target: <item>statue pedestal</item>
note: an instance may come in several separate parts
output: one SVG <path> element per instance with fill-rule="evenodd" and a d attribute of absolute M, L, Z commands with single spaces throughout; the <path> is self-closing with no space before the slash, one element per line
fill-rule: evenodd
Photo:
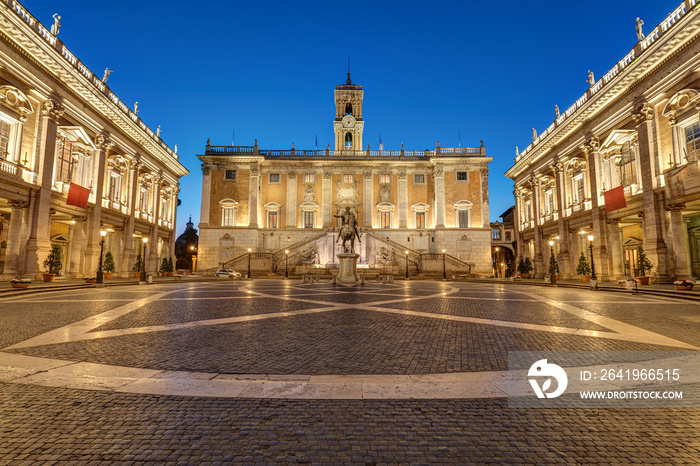
<path fill-rule="evenodd" d="M 339 273 L 337 279 L 338 281 L 346 283 L 354 283 L 359 280 L 357 272 L 357 261 L 360 255 L 355 253 L 341 253 L 336 256 L 339 258 Z"/>

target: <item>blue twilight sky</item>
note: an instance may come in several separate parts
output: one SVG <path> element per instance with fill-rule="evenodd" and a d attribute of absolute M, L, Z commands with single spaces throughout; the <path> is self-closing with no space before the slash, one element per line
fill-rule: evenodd
<path fill-rule="evenodd" d="M 635 17 L 644 19 L 646 33 L 673 11 L 682 0 L 631 0 L 575 2 L 469 1 L 338 2 L 318 1 L 151 1 L 128 3 L 107 0 L 66 2 L 23 0 L 23 5 L 49 28 L 55 12 L 63 17 L 59 39 L 99 77 L 107 66 L 114 71 L 107 84 L 128 105 L 139 102 L 139 115 L 153 130 L 161 124 L 163 140 L 172 147 L 177 143 L 181 161 L 192 173 L 182 179 L 177 231 L 182 231 L 190 213 L 196 226 L 199 220 L 202 174 L 196 154 L 202 153 L 208 137 L 214 145 L 230 145 L 234 128 L 236 145 L 252 145 L 256 137 L 262 149 L 312 148 L 317 134 L 319 149 L 333 142 L 334 86 L 345 82 L 348 54 L 354 83 L 364 86 L 364 141 L 376 150 L 380 133 L 385 149 L 398 149 L 403 141 L 406 150 L 434 149 L 438 138 L 442 147 L 457 146 L 459 132 L 462 146 L 477 146 L 482 138 L 492 162 L 490 166 L 491 220 L 513 205 L 512 181 L 502 175 L 512 165 L 516 143 L 522 149 L 530 143 L 533 125 L 540 134 L 554 119 L 554 104 L 563 111 L 587 90 L 587 70 L 591 69 L 598 80 L 636 44 Z"/>

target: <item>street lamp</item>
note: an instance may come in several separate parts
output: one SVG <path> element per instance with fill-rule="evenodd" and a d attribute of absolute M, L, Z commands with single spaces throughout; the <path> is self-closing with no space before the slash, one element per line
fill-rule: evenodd
<path fill-rule="evenodd" d="M 190 248 L 191 252 L 190 257 L 192 262 L 191 271 L 192 274 L 195 274 L 197 257 L 194 244 Z"/>
<path fill-rule="evenodd" d="M 141 277 L 141 281 L 145 282 L 146 280 L 146 254 L 145 256 L 146 247 L 148 240 L 149 239 L 145 237 L 141 239 L 143 243 L 142 254 L 142 258 Z"/>
<path fill-rule="evenodd" d="M 591 264 L 591 288 L 596 289 L 597 287 L 597 277 L 596 277 L 594 261 L 593 254 L 593 245 L 592 243 L 594 239 L 594 235 L 588 235 L 587 237 L 589 241 L 589 245 Z"/>
<path fill-rule="evenodd" d="M 443 280 L 445 280 L 447 279 L 446 274 L 446 261 L 445 263 L 446 255 L 446 249 L 443 248 L 442 250 L 443 256 Z"/>
<path fill-rule="evenodd" d="M 409 251 L 407 250 L 405 250 L 406 260 L 406 272 L 405 277 L 407 281 L 409 278 L 408 261 L 408 257 Z"/>
<path fill-rule="evenodd" d="M 550 239 L 549 243 L 550 247 L 550 265 L 549 269 L 550 273 L 550 283 L 553 285 L 557 284 L 556 283 L 556 265 L 554 255 L 554 251 L 553 247 L 554 245 L 554 241 Z"/>
<path fill-rule="evenodd" d="M 288 279 L 288 258 L 289 250 L 285 250 L 285 279 Z"/>
<path fill-rule="evenodd" d="M 251 255 L 252 249 L 250 248 L 248 248 L 248 270 L 247 275 L 249 279 L 252 279 L 251 272 Z"/>
<path fill-rule="evenodd" d="M 103 260 L 103 251 L 104 247 L 105 237 L 107 233 L 105 230 L 101 230 L 100 233 L 101 237 L 100 246 L 100 254 L 97 274 L 96 275 L 96 283 L 104 283 Z"/>

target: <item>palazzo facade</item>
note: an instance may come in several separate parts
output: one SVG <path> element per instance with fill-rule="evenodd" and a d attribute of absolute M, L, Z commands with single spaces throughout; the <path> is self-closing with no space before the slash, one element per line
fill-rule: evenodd
<path fill-rule="evenodd" d="M 362 232 L 361 243 L 356 245 L 361 267 L 409 268 L 412 273 L 432 273 L 445 267 L 454 273 L 490 274 L 490 231 L 488 197 L 488 162 L 484 147 L 441 148 L 438 143 L 435 150 L 415 151 L 401 150 L 385 151 L 363 146 L 364 119 L 362 110 L 364 93 L 361 85 L 352 84 L 349 75 L 346 84 L 335 86 L 334 147 L 320 150 L 267 150 L 259 148 L 257 140 L 253 146 L 212 146 L 208 140 L 204 154 L 198 156 L 202 162 L 203 184 L 198 261 L 198 270 L 210 269 L 225 265 L 244 272 L 250 258 L 253 270 L 274 272 L 287 264 L 292 268 L 301 265 L 322 268 L 332 268 L 341 249 L 335 243 L 341 220 L 334 217 L 348 207 L 354 212 Z"/>
<path fill-rule="evenodd" d="M 43 263 L 53 244 L 59 244 L 63 252 L 63 265 L 58 276 L 81 277 L 95 274 L 99 262 L 101 231 L 106 231 L 104 251 L 112 251 L 119 276 L 130 275 L 135 257 L 142 249 L 143 238 L 147 238 L 147 270 L 155 272 L 158 260 L 174 254 L 176 212 L 179 178 L 189 172 L 179 163 L 177 154 L 110 90 L 106 83 L 108 73 L 101 79 L 90 71 L 58 38 L 58 25 L 48 29 L 15 0 L 2 0 L 0 7 L 0 280 L 21 276 L 37 278 L 44 269 Z M 80 198 L 77 202 L 68 200 L 69 192 Z"/>
<path fill-rule="evenodd" d="M 695 0 L 686 0 L 675 8 L 665 20 L 645 35 L 640 31 L 636 45 L 598 81 L 589 73 L 590 88 L 572 105 L 561 113 L 556 109 L 553 123 L 539 137 L 533 129 L 533 142 L 516 156 L 514 164 L 505 174 L 515 181 L 517 252 L 533 259 L 537 278 L 547 273 L 551 239 L 563 278 L 573 277 L 581 251 L 588 257 L 588 235 L 593 235 L 593 258 L 599 279 L 608 280 L 632 276 L 638 261 L 638 247 L 642 246 L 653 265 L 652 278 L 660 283 L 700 276 L 700 8 Z"/>

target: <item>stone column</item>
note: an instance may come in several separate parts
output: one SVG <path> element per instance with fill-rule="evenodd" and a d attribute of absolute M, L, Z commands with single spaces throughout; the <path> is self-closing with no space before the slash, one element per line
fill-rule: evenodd
<path fill-rule="evenodd" d="M 287 184 L 285 214 L 286 221 L 285 223 L 287 228 L 296 228 L 297 224 L 297 174 L 294 170 L 287 173 Z"/>
<path fill-rule="evenodd" d="M 612 262 L 612 267 L 611 278 L 617 280 L 624 278 L 624 268 L 622 250 L 620 239 L 620 229 L 619 227 L 620 219 L 607 219 L 608 233 L 608 242 L 610 246 L 609 254 Z"/>
<path fill-rule="evenodd" d="M 135 230 L 135 214 L 136 204 L 138 200 L 138 178 L 139 168 L 141 165 L 138 154 L 135 159 L 130 162 L 129 170 L 128 197 L 127 206 L 128 204 L 128 216 L 123 233 L 124 248 L 120 259 L 117 263 L 117 276 L 126 277 L 132 276 L 132 268 L 134 264 L 136 255 L 138 251 L 134 251 L 133 241 L 133 237 Z"/>
<path fill-rule="evenodd" d="M 208 164 L 203 163 L 201 167 L 203 175 L 202 192 L 201 200 L 200 227 L 209 225 L 210 215 L 211 187 L 211 174 L 212 166 Z"/>
<path fill-rule="evenodd" d="M 643 225 L 643 246 L 646 254 L 654 266 L 659 283 L 669 283 L 670 279 L 667 263 L 667 249 L 663 234 L 665 228 L 663 207 L 665 200 L 664 192 L 655 193 L 653 189 L 655 176 L 654 163 L 656 159 L 656 148 L 654 140 L 653 123 L 654 111 L 652 106 L 648 103 L 644 103 L 635 109 L 633 117 L 637 127 L 638 144 L 637 149 L 637 159 L 641 169 L 642 177 L 641 182 L 643 189 L 644 220 Z"/>
<path fill-rule="evenodd" d="M 524 259 L 524 247 L 521 233 L 522 223 L 521 215 L 522 209 L 522 195 L 520 191 L 514 189 L 513 193 L 515 198 L 514 225 L 514 230 L 516 246 L 516 252 L 515 257 L 516 263 L 515 265 L 517 273 L 517 264 L 522 256 Z"/>
<path fill-rule="evenodd" d="M 85 266 L 83 271 L 87 274 L 92 275 L 97 269 L 99 259 L 101 238 L 100 234 L 102 201 L 105 177 L 106 153 L 111 144 L 106 134 L 100 134 L 95 139 L 95 143 L 97 150 L 95 155 L 96 159 L 96 170 L 92 176 L 96 183 L 94 186 L 95 192 L 94 204 L 91 211 L 89 211 L 86 225 L 85 226 L 87 243 L 85 250 Z"/>
<path fill-rule="evenodd" d="M 8 203 L 11 208 L 9 223 L 9 229 L 7 238 L 5 262 L 4 270 L 0 280 L 10 280 L 19 275 L 20 269 L 20 263 L 21 239 L 23 214 L 30 204 L 26 201 L 9 201 Z"/>
<path fill-rule="evenodd" d="M 71 242 L 70 267 L 69 278 L 81 278 L 89 274 L 89 270 L 84 272 L 82 266 L 84 254 L 84 249 L 83 244 L 85 223 L 88 217 L 84 216 L 73 216 L 72 219 L 74 221 L 73 232 Z"/>
<path fill-rule="evenodd" d="M 258 167 L 251 167 L 250 171 L 249 190 L 248 215 L 248 226 L 252 228 L 258 228 L 259 223 L 258 219 L 259 215 L 258 213 L 259 193 L 260 171 Z"/>
<path fill-rule="evenodd" d="M 397 192 L 398 214 L 398 228 L 408 228 L 407 222 L 408 214 L 408 184 L 406 171 L 399 171 L 397 176 L 398 180 Z"/>
<path fill-rule="evenodd" d="M 332 171 L 323 171 L 322 192 L 322 224 L 324 228 L 331 227 L 332 223 L 332 175 Z"/>
<path fill-rule="evenodd" d="M 158 252 L 159 226 L 161 197 L 161 186 L 163 179 L 163 173 L 159 172 L 154 178 L 154 197 L 153 201 L 154 205 L 153 210 L 153 224 L 149 241 L 150 245 L 149 261 L 147 270 L 152 271 L 156 275 L 158 274 L 160 265 Z"/>
<path fill-rule="evenodd" d="M 488 181 L 488 175 L 489 171 L 487 167 L 479 170 L 480 175 L 481 199 L 481 212 L 482 224 L 483 228 L 490 228 L 490 217 L 489 204 Z"/>
<path fill-rule="evenodd" d="M 43 262 L 50 251 L 51 244 L 50 237 L 51 222 L 50 218 L 51 200 L 51 192 L 55 162 L 56 143 L 58 122 L 63 114 L 64 110 L 59 101 L 50 99 L 43 103 L 41 125 L 44 133 L 39 135 L 40 140 L 39 145 L 38 179 L 39 189 L 35 200 L 32 206 L 32 226 L 26 249 L 26 269 L 25 273 L 29 276 L 34 275 L 38 279 L 42 271 Z"/>
<path fill-rule="evenodd" d="M 599 180 L 598 178 L 601 174 L 599 163 L 600 158 L 598 138 L 593 137 L 587 140 L 584 146 L 588 156 L 587 161 L 590 187 L 592 227 L 594 237 L 593 246 L 593 252 L 596 269 L 596 275 L 599 282 L 609 280 L 607 244 L 607 226 L 604 208 L 599 205 L 600 197 Z"/>
<path fill-rule="evenodd" d="M 446 225 L 445 185 L 444 180 L 444 172 L 442 167 L 435 167 L 432 174 L 434 180 L 435 190 L 435 196 L 436 202 L 435 206 L 436 214 L 436 222 L 435 229 L 444 229 Z"/>
<path fill-rule="evenodd" d="M 668 204 L 665 209 L 670 212 L 670 221 L 671 239 L 674 245 L 675 277 L 672 277 L 676 280 L 681 280 L 686 279 L 695 281 L 695 277 L 693 277 L 690 265 L 690 253 L 688 241 L 687 229 L 683 220 L 682 213 L 686 206 L 683 204 Z"/>
<path fill-rule="evenodd" d="M 365 170 L 363 174 L 364 175 L 363 182 L 363 228 L 372 228 L 374 215 L 373 216 L 374 206 L 373 197 L 374 191 L 373 186 L 373 175 L 371 170 Z"/>
<path fill-rule="evenodd" d="M 565 204 L 565 171 L 562 162 L 556 162 L 550 166 L 554 172 L 555 178 L 555 188 L 558 217 L 559 252 L 557 259 L 562 279 L 570 279 L 574 276 L 571 266 L 569 226 L 565 216 L 566 211 Z"/>
<path fill-rule="evenodd" d="M 542 210 L 541 205 L 541 197 L 540 180 L 532 179 L 533 193 L 533 205 L 535 225 L 534 230 L 534 242 L 535 250 L 533 259 L 534 269 L 533 278 L 544 278 L 544 275 L 547 273 L 544 259 L 543 248 L 543 236 L 541 224 L 541 214 Z"/>
<path fill-rule="evenodd" d="M 576 270 L 581 252 L 580 245 L 580 237 L 578 229 L 570 229 L 568 233 L 569 233 L 570 242 L 569 242 L 571 261 L 571 274 L 572 278 L 577 279 L 578 275 Z M 586 256 L 588 255 L 586 252 Z"/>

